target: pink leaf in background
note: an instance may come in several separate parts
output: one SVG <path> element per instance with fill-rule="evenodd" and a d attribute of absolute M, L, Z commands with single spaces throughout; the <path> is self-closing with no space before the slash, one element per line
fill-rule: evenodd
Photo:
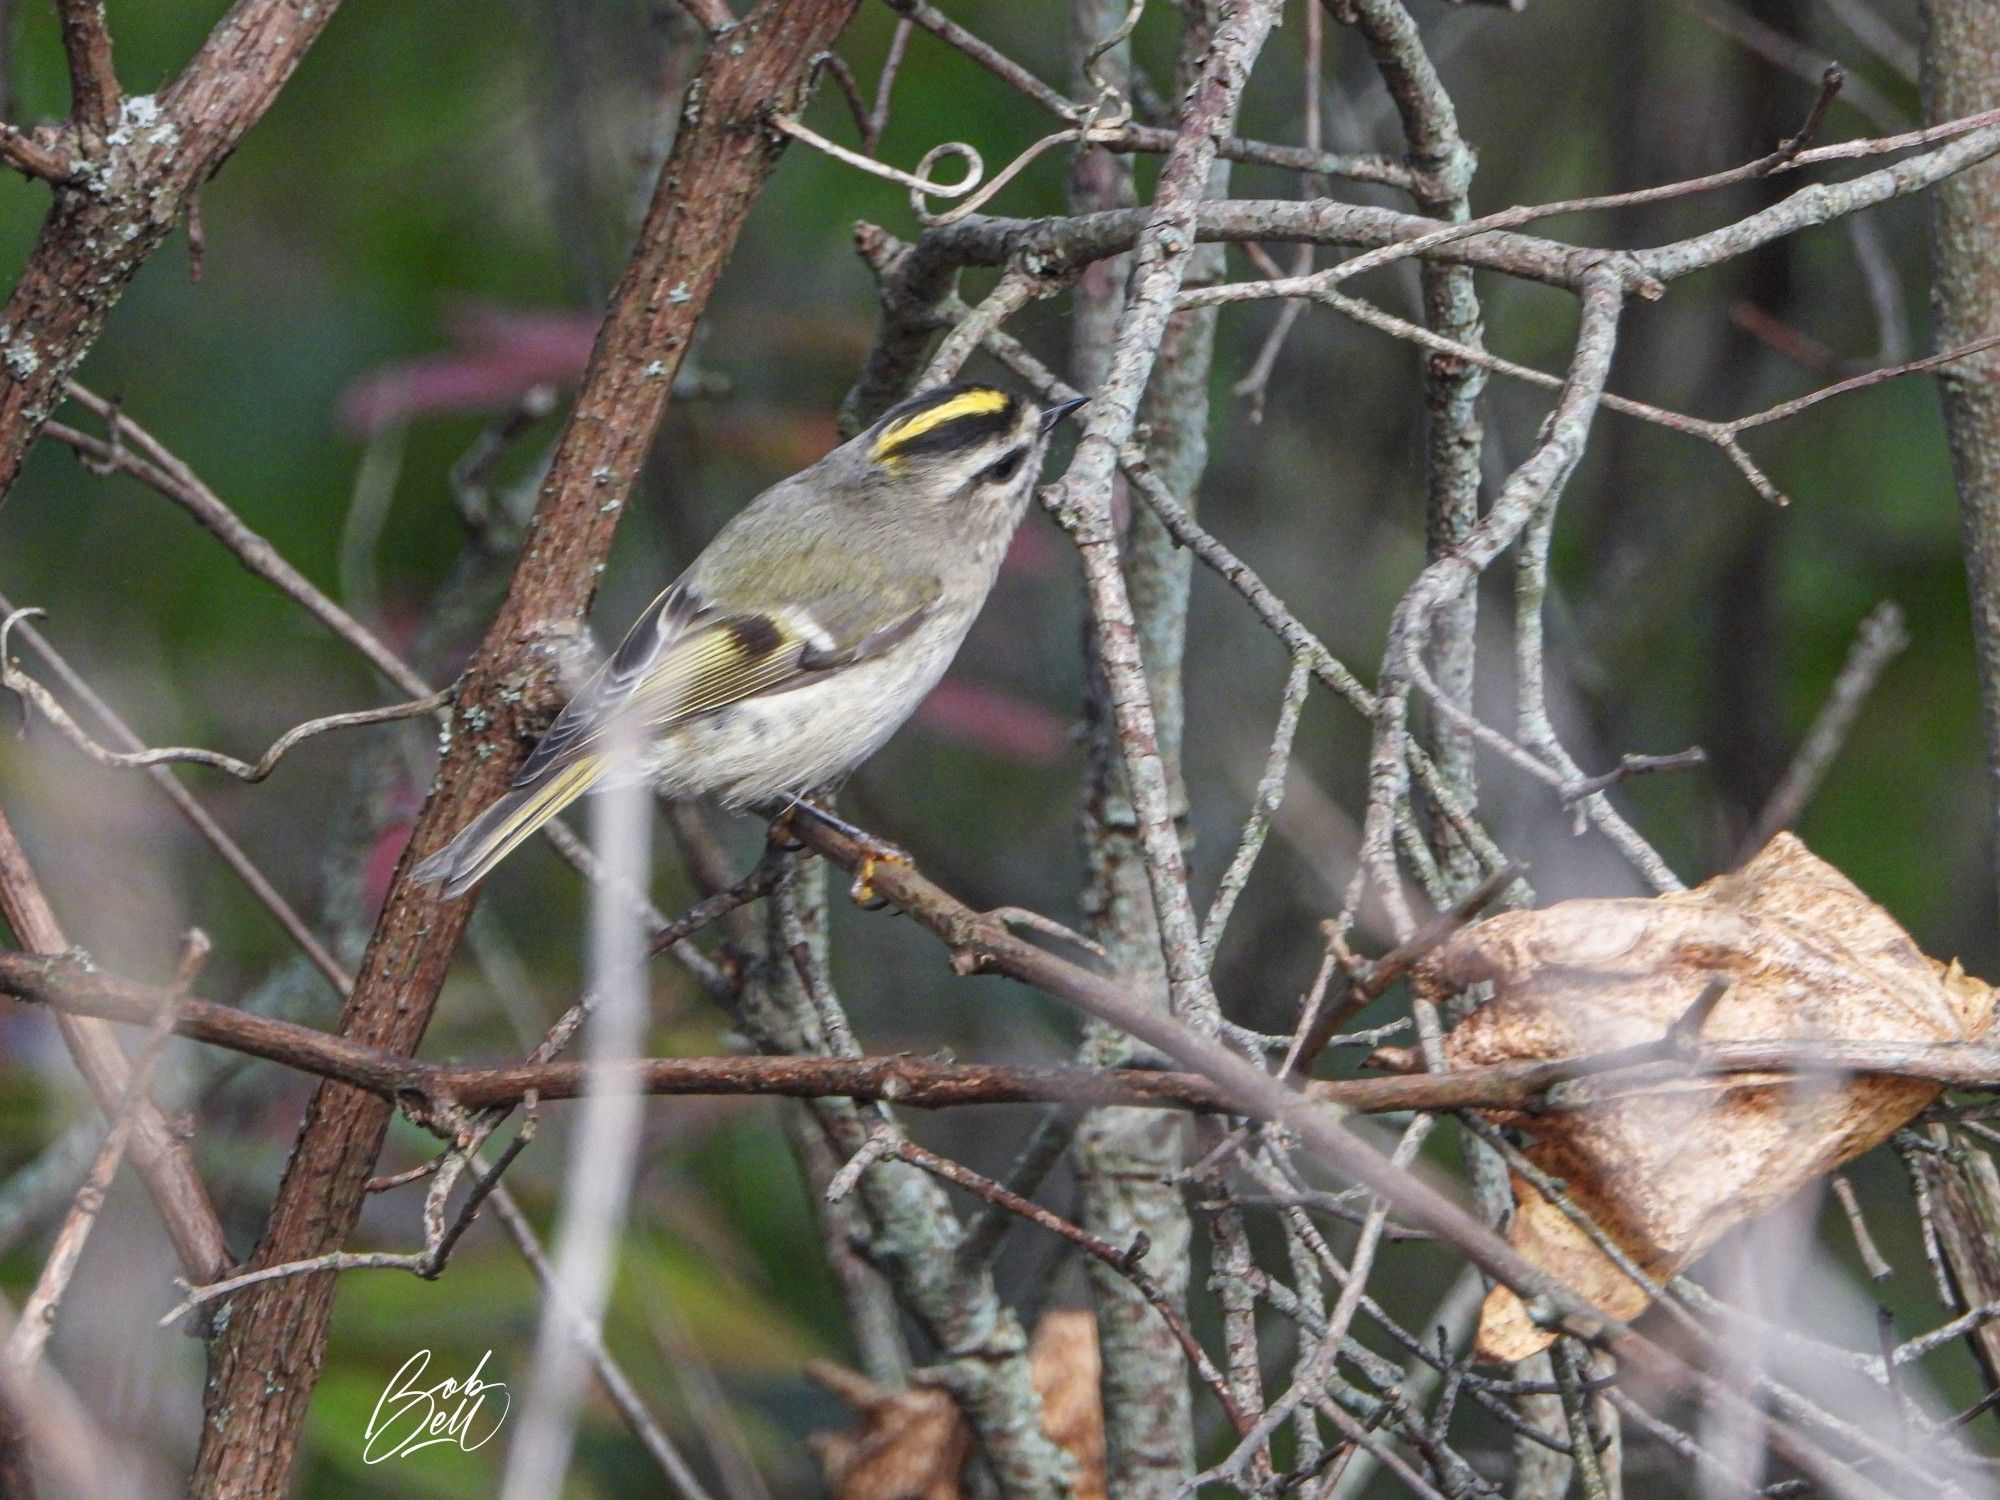
<path fill-rule="evenodd" d="M 425 416 L 491 411 L 506 406 L 537 384 L 573 385 L 584 370 L 600 319 L 593 313 L 558 310 L 524 310 L 476 304 L 451 317 L 446 328 L 452 347 L 448 352 L 385 365 L 351 384 L 341 399 L 341 419 L 349 430 L 365 437 L 394 424 Z"/>
<path fill-rule="evenodd" d="M 1062 757 L 1070 741 L 1067 722 L 1042 706 L 1012 692 L 986 684 L 948 677 L 933 691 L 917 711 L 916 721 L 951 739 L 1001 759 L 1046 765 Z"/>

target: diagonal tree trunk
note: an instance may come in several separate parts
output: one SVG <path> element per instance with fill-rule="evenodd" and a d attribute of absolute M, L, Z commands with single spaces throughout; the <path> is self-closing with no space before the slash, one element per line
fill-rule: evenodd
<path fill-rule="evenodd" d="M 687 342 L 782 144 L 767 116 L 803 102 L 814 61 L 838 37 L 859 0 L 767 0 L 709 53 L 550 467 L 509 595 L 460 686 L 453 738 L 395 879 L 340 1025 L 346 1036 L 408 1055 L 420 1042 L 471 907 L 409 882 L 407 871 L 498 792 L 520 762 L 537 723 L 533 705 L 552 697 L 554 663 L 577 632 L 626 497 L 661 417 Z M 275 1497 L 285 1494 L 304 1417 L 324 1356 L 335 1278 L 319 1274 L 270 1281 L 236 1298 L 215 1347 L 192 1494 L 214 1497 Z M 315 1092 L 253 1265 L 281 1264 L 337 1249 L 352 1230 L 390 1115 L 386 1103 L 330 1083 Z"/>

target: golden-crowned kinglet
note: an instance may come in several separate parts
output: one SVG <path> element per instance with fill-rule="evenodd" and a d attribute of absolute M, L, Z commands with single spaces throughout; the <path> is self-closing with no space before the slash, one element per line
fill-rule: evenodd
<path fill-rule="evenodd" d="M 564 709 L 502 797 L 417 868 L 413 876 L 460 896 L 566 805 L 586 792 L 643 778 L 670 797 L 709 795 L 736 806 L 809 793 L 838 782 L 888 740 L 940 679 L 989 593 L 1058 421 L 1082 402 L 1046 406 L 984 385 L 954 385 L 931 390 L 898 404 L 870 429 L 766 492 L 725 525 L 690 568 L 647 607 L 616 652 Z"/>

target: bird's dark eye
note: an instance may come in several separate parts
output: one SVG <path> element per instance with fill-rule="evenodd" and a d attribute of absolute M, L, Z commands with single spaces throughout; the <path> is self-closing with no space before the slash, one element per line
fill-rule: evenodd
<path fill-rule="evenodd" d="M 1006 454 L 983 471 L 980 477 L 985 481 L 993 483 L 1005 483 L 1012 479 L 1019 468 L 1026 451 L 1024 447 L 1017 447 Z"/>

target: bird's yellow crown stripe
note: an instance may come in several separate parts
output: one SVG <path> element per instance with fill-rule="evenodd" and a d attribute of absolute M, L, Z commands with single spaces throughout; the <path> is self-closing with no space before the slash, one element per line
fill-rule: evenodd
<path fill-rule="evenodd" d="M 873 448 L 873 456 L 878 462 L 892 459 L 899 449 L 922 435 L 950 422 L 971 416 L 992 414 L 1004 410 L 1010 399 L 1006 392 L 995 389 L 982 388 L 969 390 L 937 405 L 918 412 L 886 428 L 877 439 Z"/>

